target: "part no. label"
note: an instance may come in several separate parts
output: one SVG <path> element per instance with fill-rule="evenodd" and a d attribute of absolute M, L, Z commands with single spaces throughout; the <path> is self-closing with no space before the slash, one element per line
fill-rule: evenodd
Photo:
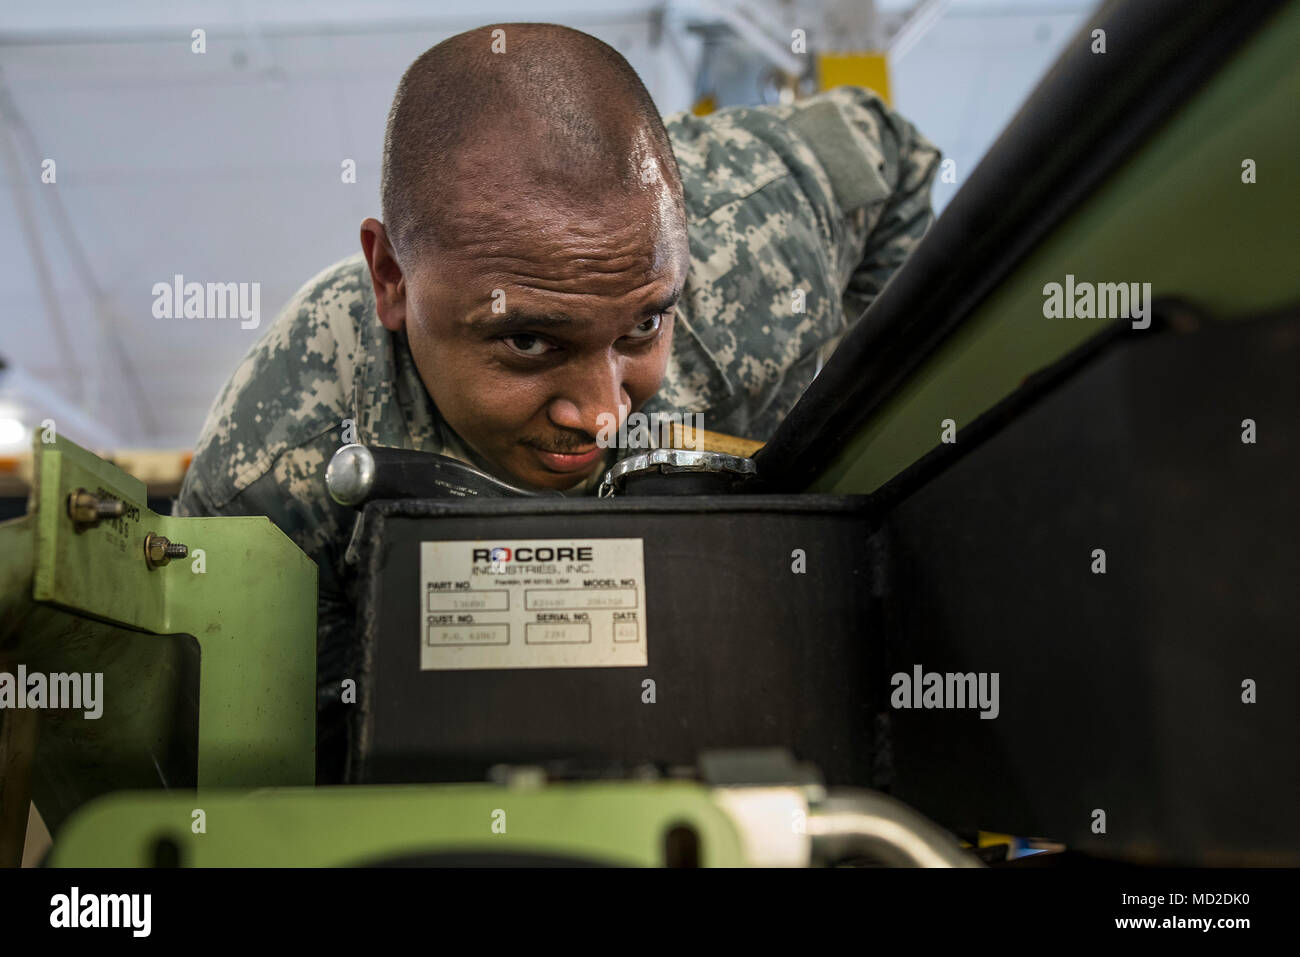
<path fill-rule="evenodd" d="M 648 660 L 645 615 L 645 583 L 642 538 L 625 539 L 572 539 L 450 541 L 421 543 L 420 599 L 422 612 L 420 668 L 426 670 L 647 666 Z"/>

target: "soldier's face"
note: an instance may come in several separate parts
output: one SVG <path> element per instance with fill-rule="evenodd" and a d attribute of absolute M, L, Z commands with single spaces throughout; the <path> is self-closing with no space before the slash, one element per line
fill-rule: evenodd
<path fill-rule="evenodd" d="M 504 217 L 498 210 L 484 215 L 481 225 L 469 220 L 452 248 L 435 250 L 401 270 L 406 283 L 405 326 L 415 362 L 433 401 L 446 422 L 492 471 L 507 479 L 535 488 L 569 489 L 603 466 L 604 450 L 597 446 L 598 431 L 644 405 L 659 388 L 671 352 L 675 306 L 690 268 L 686 232 L 673 197 L 662 187 L 595 203 L 558 203 L 553 199 L 517 200 Z"/>

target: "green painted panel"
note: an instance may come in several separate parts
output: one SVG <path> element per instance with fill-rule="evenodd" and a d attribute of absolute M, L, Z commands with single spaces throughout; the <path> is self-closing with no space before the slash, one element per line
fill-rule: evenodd
<path fill-rule="evenodd" d="M 814 492 L 871 493 L 940 443 L 940 422 L 951 417 L 961 429 L 1015 390 L 1029 375 L 1051 364 L 1098 333 L 1106 320 L 1044 318 L 1044 286 L 1070 275 L 1087 282 L 1150 282 L 1152 296 L 1180 295 L 1205 308 L 1210 314 L 1227 318 L 1252 315 L 1300 302 L 1300 191 L 1296 183 L 1300 131 L 1300 4 L 1290 4 L 1265 25 L 1218 74 L 1038 246 L 944 345 L 856 435 L 811 487 Z M 1242 183 L 1242 162 L 1255 160 L 1257 183 Z"/>

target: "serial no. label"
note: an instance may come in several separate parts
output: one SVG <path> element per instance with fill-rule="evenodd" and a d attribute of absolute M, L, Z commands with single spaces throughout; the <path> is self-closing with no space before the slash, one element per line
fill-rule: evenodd
<path fill-rule="evenodd" d="M 421 670 L 440 670 L 647 666 L 648 658 L 645 617 L 645 583 L 642 539 L 573 539 L 449 541 L 421 543 L 420 600 L 422 609 Z"/>

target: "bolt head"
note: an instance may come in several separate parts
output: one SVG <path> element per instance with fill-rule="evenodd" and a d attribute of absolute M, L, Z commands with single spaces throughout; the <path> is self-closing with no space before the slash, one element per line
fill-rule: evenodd
<path fill-rule="evenodd" d="M 170 560 L 167 554 L 167 548 L 170 542 L 164 537 L 151 533 L 146 536 L 145 543 L 145 551 L 147 563 L 152 567 L 165 564 Z"/>

